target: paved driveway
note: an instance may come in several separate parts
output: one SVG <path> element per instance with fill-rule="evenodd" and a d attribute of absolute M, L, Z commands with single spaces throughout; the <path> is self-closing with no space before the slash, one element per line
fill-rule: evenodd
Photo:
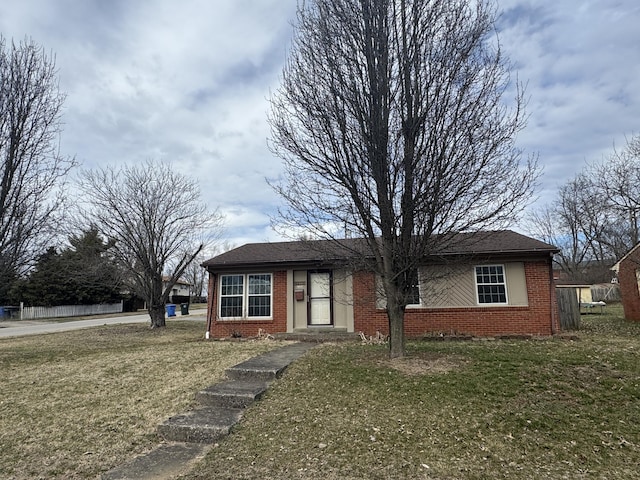
<path fill-rule="evenodd" d="M 0 321 L 0 338 L 17 336 L 42 334 L 59 332 L 105 325 L 135 323 L 150 323 L 150 319 L 148 313 L 143 314 L 127 315 L 78 320 L 61 321 L 53 323 L 40 321 Z M 167 320 L 169 322 L 184 320 L 205 320 L 205 310 L 197 310 L 187 316 L 180 316 L 172 317 Z M 203 324 L 203 333 L 206 328 Z"/>

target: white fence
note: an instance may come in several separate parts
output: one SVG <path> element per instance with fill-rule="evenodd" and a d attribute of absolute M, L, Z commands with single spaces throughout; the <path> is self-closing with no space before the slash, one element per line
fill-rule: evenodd
<path fill-rule="evenodd" d="M 83 316 L 117 313 L 123 312 L 123 301 L 116 304 L 82 305 L 61 306 L 51 307 L 24 307 L 21 303 L 20 308 L 20 318 L 24 320 L 48 318 Z"/>

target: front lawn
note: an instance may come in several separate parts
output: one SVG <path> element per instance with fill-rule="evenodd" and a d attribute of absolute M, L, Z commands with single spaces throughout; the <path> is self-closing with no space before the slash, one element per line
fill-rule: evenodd
<path fill-rule="evenodd" d="M 408 343 L 408 359 L 389 362 L 385 346 L 339 345 L 317 347 L 291 366 L 283 378 L 274 384 L 263 400 L 250 408 L 232 435 L 217 445 L 187 479 L 320 479 L 604 479 L 639 478 L 640 454 L 640 325 L 622 321 L 620 306 L 612 306 L 605 315 L 587 315 L 582 318 L 583 327 L 576 340 L 563 339 Z"/>
<path fill-rule="evenodd" d="M 254 342 L 232 343 L 204 341 L 204 322 L 182 320 L 176 323 L 169 320 L 167 328 L 152 330 L 144 324 L 101 327 L 47 335 L 0 339 L 0 479 L 79 479 L 92 478 L 156 446 L 160 441 L 156 434 L 156 426 L 170 416 L 187 410 L 194 402 L 194 394 L 200 389 L 218 382 L 223 377 L 224 369 L 280 345 L 274 342 Z"/>

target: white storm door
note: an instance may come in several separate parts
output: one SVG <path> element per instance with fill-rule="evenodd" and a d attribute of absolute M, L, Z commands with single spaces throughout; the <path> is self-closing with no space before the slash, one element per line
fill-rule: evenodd
<path fill-rule="evenodd" d="M 331 276 L 329 272 L 315 272 L 309 274 L 309 283 L 310 287 L 309 294 L 309 325 L 332 325 L 331 310 Z"/>

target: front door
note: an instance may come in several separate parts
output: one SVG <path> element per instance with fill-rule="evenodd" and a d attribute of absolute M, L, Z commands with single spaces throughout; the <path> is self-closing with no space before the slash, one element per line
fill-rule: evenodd
<path fill-rule="evenodd" d="M 331 276 L 330 272 L 313 272 L 309 274 L 309 325 L 317 326 L 328 325 L 332 325 L 331 304 Z"/>

